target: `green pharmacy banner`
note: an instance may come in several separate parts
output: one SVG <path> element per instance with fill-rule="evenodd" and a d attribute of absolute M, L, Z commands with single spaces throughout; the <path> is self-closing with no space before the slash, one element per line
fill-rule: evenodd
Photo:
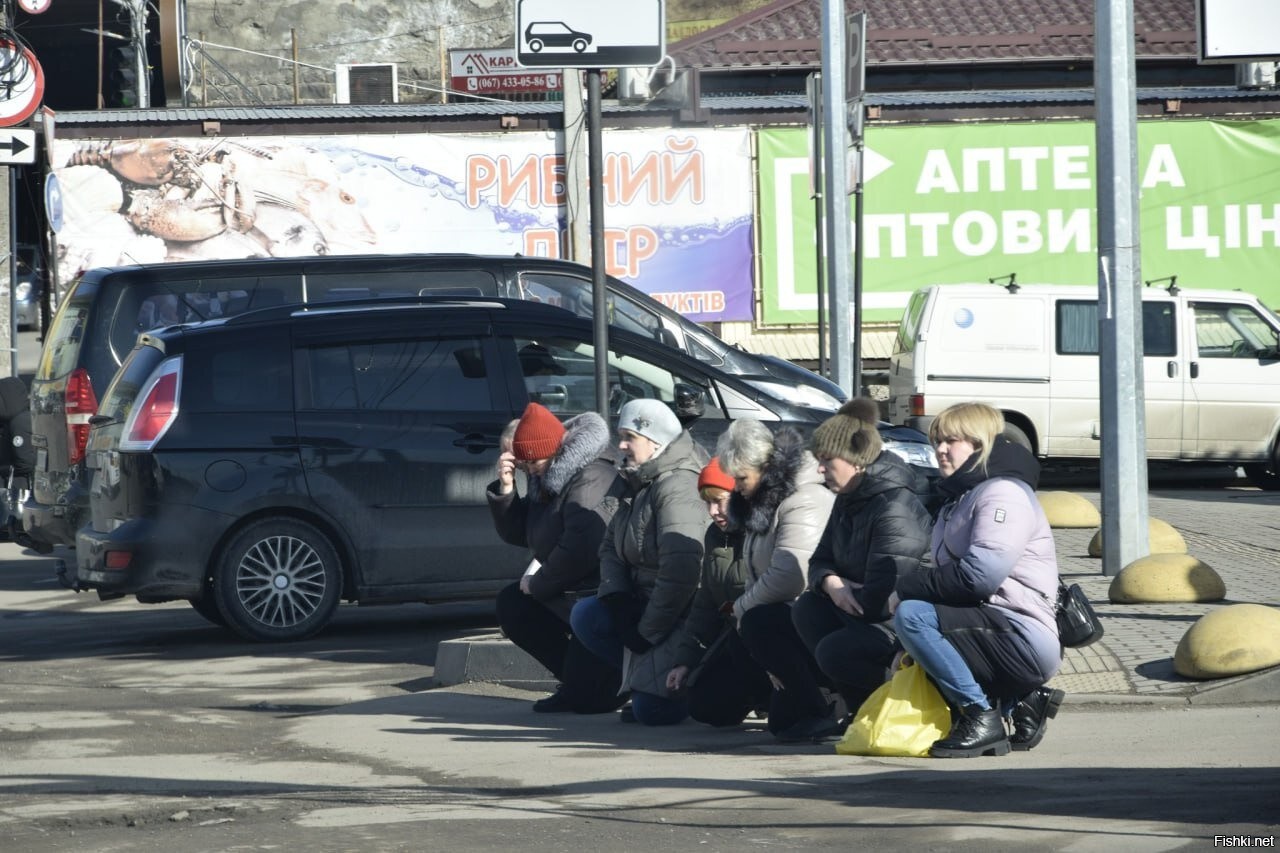
<path fill-rule="evenodd" d="M 867 133 L 864 195 L 863 306 L 866 321 L 897 320 L 911 291 L 930 284 L 980 282 L 1016 274 L 1019 283 L 1097 284 L 1095 141 L 1092 122 L 870 128 Z M 1280 309 L 1280 121 L 1152 121 L 1139 124 L 1138 178 L 1140 190 L 1141 274 L 1144 280 L 1176 278 L 1181 287 L 1245 289 Z M 758 137 L 762 319 L 765 324 L 815 323 L 817 258 L 807 130 L 763 129 Z"/>

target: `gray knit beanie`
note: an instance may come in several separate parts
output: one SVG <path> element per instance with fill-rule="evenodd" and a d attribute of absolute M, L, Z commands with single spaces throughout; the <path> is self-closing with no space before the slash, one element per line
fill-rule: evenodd
<path fill-rule="evenodd" d="M 618 430 L 626 429 L 649 439 L 659 446 L 665 446 L 676 439 L 683 429 L 677 417 L 668 405 L 660 400 L 650 399 L 640 399 L 627 402 L 620 411 L 618 423 Z"/>
<path fill-rule="evenodd" d="M 841 458 L 855 465 L 865 468 L 878 457 L 882 449 L 882 443 L 877 426 L 879 419 L 879 407 L 875 401 L 864 397 L 856 397 L 847 402 L 833 415 L 816 428 L 810 442 L 811 452 L 818 458 Z"/>

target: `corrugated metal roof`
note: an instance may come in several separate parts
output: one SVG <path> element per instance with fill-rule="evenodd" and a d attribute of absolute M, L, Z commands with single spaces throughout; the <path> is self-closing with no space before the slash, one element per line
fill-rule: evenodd
<path fill-rule="evenodd" d="M 132 110 L 69 111 L 56 113 L 57 125 L 102 125 L 222 121 L 235 122 L 342 121 L 453 118 L 463 119 L 474 116 L 529 115 L 552 115 L 562 113 L 563 105 L 558 102 L 465 103 L 461 104 L 383 105 L 323 105 L 311 106 L 187 108 Z M 863 102 L 870 106 L 970 106 L 1024 104 L 1082 104 L 1094 101 L 1093 89 L 1042 89 L 867 93 Z M 1165 87 L 1137 89 L 1138 101 L 1183 100 L 1273 100 L 1280 96 L 1276 90 L 1249 90 L 1232 87 Z M 701 106 L 713 112 L 804 111 L 809 103 L 804 95 L 742 95 L 738 96 L 703 96 Z M 603 114 L 671 113 L 671 105 L 646 103 L 620 104 L 610 101 L 601 105 Z"/>
<path fill-rule="evenodd" d="M 866 54 L 869 67 L 925 63 L 1006 63 L 1013 61 L 1093 59 L 1094 0 L 845 0 L 846 13 L 867 12 Z M 820 61 L 821 3 L 817 0 L 779 0 L 670 46 L 670 52 L 678 64 L 703 68 L 742 68 L 786 66 L 818 67 Z M 1194 58 L 1197 54 L 1195 0 L 1133 0 L 1136 56 L 1139 60 L 1151 58 Z"/>

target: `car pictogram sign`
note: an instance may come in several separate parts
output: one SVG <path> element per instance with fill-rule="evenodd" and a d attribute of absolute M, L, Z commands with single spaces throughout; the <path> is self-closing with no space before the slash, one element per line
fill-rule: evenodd
<path fill-rule="evenodd" d="M 665 54 L 665 13 L 663 0 L 630 0 L 626 3 L 607 3 L 600 0 L 516 0 L 517 61 L 524 67 L 604 68 L 657 65 Z"/>

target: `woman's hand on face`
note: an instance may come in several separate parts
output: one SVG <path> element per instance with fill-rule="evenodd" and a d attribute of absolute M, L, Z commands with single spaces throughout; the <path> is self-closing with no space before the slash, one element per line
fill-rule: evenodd
<path fill-rule="evenodd" d="M 688 666 L 681 665 L 672 668 L 668 674 L 666 681 L 666 685 L 667 689 L 674 692 L 683 689 L 690 670 Z"/>
<path fill-rule="evenodd" d="M 863 616 L 863 611 L 861 606 L 854 596 L 853 591 L 856 585 L 836 575 L 827 575 L 822 582 L 823 589 L 836 607 L 852 616 Z"/>
<path fill-rule="evenodd" d="M 500 454 L 497 464 L 497 475 L 499 483 L 500 493 L 504 495 L 509 494 L 514 490 L 514 477 L 516 461 L 512 452 L 508 451 Z"/>

